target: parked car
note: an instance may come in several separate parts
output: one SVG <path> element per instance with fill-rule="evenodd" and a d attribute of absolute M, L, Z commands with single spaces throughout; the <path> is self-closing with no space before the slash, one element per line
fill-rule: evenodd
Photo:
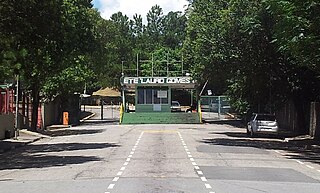
<path fill-rule="evenodd" d="M 276 119 L 275 115 L 269 114 L 259 114 L 255 113 L 250 119 L 250 120 L 247 125 L 247 133 L 249 136 L 253 136 L 257 134 L 278 134 L 279 130 L 278 124 Z"/>
<path fill-rule="evenodd" d="M 196 111 L 197 109 L 196 105 L 194 104 L 192 105 L 185 110 L 186 113 L 191 113 Z"/>
<path fill-rule="evenodd" d="M 181 107 L 179 102 L 177 101 L 172 101 L 171 104 L 171 112 L 180 112 L 181 111 Z"/>

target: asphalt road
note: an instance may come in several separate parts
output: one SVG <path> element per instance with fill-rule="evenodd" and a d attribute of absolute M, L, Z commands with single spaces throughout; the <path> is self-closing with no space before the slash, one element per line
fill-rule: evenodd
<path fill-rule="evenodd" d="M 319 192 L 320 186 L 320 162 L 319 153 L 288 146 L 282 139 L 272 138 L 246 138 L 245 129 L 234 127 L 228 124 L 178 125 L 116 125 L 96 122 L 59 131 L 62 134 L 55 137 L 43 139 L 27 146 L 0 155 L 0 192 L 7 193 L 112 193 L 250 193 L 268 192 L 273 193 L 312 193 Z"/>

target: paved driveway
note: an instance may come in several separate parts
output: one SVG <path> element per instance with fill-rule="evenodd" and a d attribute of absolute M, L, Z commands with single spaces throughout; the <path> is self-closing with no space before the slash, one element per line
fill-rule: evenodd
<path fill-rule="evenodd" d="M 281 139 L 273 138 L 246 138 L 245 129 L 224 124 L 182 125 L 116 125 L 100 122 L 91 122 L 82 126 L 70 128 L 55 137 L 41 140 L 24 147 L 0 155 L 0 192 L 13 193 L 23 192 L 72 193 L 161 193 L 252 193 L 269 192 L 314 193 L 320 189 L 320 168 L 317 150 L 311 151 L 304 150 L 303 147 L 293 147 Z"/>

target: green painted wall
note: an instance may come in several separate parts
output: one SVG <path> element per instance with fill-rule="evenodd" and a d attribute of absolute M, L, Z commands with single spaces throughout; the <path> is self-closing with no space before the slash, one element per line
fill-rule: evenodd
<path fill-rule="evenodd" d="M 156 112 L 150 113 L 144 112 L 146 113 L 124 113 L 123 120 L 122 124 L 199 124 L 201 123 L 200 118 L 198 113 L 174 113 Z"/>
<path fill-rule="evenodd" d="M 161 107 L 161 111 L 154 111 L 153 106 L 154 105 L 136 105 L 135 110 L 137 112 L 171 112 L 170 105 L 163 105 L 162 103 Z"/>

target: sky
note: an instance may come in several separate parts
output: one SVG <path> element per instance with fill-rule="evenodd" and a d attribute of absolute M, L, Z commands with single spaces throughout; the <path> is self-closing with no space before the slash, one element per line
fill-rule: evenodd
<path fill-rule="evenodd" d="M 157 4 L 163 9 L 164 14 L 166 14 L 171 11 L 183 11 L 186 9 L 186 5 L 189 3 L 185 0 L 93 0 L 92 3 L 94 7 L 98 9 L 102 17 L 106 19 L 110 19 L 110 16 L 115 13 L 120 11 L 124 14 L 128 16 L 129 18 L 133 18 L 133 15 L 136 13 L 141 15 L 144 21 L 142 22 L 146 23 L 146 16 L 151 7 Z"/>

